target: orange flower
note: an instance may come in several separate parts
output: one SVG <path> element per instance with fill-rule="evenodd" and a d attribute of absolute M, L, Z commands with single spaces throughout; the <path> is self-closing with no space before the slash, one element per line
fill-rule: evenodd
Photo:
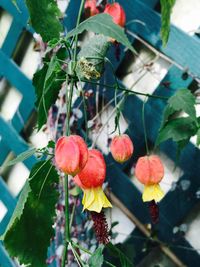
<path fill-rule="evenodd" d="M 161 200 L 163 198 L 164 194 L 160 187 L 159 183 L 162 179 L 164 175 L 164 167 L 161 160 L 160 159 L 157 155 L 150 155 L 152 156 L 148 156 L 140 157 L 137 162 L 135 169 L 135 175 L 138 180 L 143 184 L 145 185 L 144 191 L 142 197 L 144 202 L 149 201 L 155 200 L 157 202 Z"/>
<path fill-rule="evenodd" d="M 111 4 L 107 4 L 105 8 L 104 13 L 109 14 L 111 16 L 112 16 L 114 23 L 118 24 L 119 26 L 124 27 L 126 22 L 126 15 L 124 10 L 120 4 L 115 2 L 116 3 Z"/>
<path fill-rule="evenodd" d="M 106 165 L 103 156 L 99 151 L 95 149 L 90 149 L 92 150 L 89 150 L 88 160 L 85 167 L 84 168 L 79 174 L 74 177 L 74 180 L 77 185 L 82 188 L 84 194 L 82 202 L 84 209 L 83 207 L 84 211 L 85 209 L 99 213 L 101 212 L 102 208 L 111 207 L 112 207 L 111 203 L 109 201 L 103 191 L 102 186 L 103 183 L 105 179 L 106 173 Z"/>
<path fill-rule="evenodd" d="M 85 8 L 85 15 L 87 18 L 95 15 L 99 13 L 99 11 L 96 6 L 97 5 L 96 0 L 86 0 L 84 8 Z"/>
<path fill-rule="evenodd" d="M 129 136 L 125 134 L 121 134 L 123 135 L 116 136 L 113 138 L 110 147 L 111 153 L 113 157 L 117 162 L 122 163 L 126 161 L 132 156 L 134 149 L 133 143 L 132 142 Z"/>
<path fill-rule="evenodd" d="M 55 161 L 58 168 L 65 173 L 73 176 L 80 172 L 85 166 L 88 159 L 88 150 L 86 144 L 82 138 L 80 136 L 76 135 L 73 135 L 69 136 L 64 136 L 58 139 L 55 150 Z"/>

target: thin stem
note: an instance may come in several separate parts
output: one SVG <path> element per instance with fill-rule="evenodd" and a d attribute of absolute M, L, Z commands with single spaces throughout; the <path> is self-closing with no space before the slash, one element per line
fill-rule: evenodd
<path fill-rule="evenodd" d="M 71 242 L 74 247 L 78 248 L 84 252 L 90 255 L 93 255 L 93 253 L 81 246 L 79 244 L 72 241 L 73 242 Z M 112 267 L 116 267 L 116 266 L 105 260 L 104 261 L 107 265 Z"/>
<path fill-rule="evenodd" d="M 145 143 L 147 155 L 149 155 L 149 150 L 148 145 L 147 134 L 145 120 L 145 110 L 146 98 L 143 103 L 142 110 L 142 120 L 144 132 Z"/>
<path fill-rule="evenodd" d="M 169 98 L 164 96 L 160 96 L 156 95 L 148 94 L 143 93 L 131 90 L 124 87 L 119 86 L 118 89 L 118 90 L 126 92 L 132 94 L 136 95 L 140 95 L 153 98 L 157 99 L 168 100 Z M 98 82 L 92 81 L 81 79 L 82 82 L 86 82 L 92 84 L 99 85 L 103 87 L 110 88 L 112 89 L 115 88 L 115 85 L 111 85 L 103 84 Z"/>
<path fill-rule="evenodd" d="M 69 195 L 68 180 L 68 176 L 67 174 L 64 180 L 65 202 L 65 246 L 62 259 L 62 267 L 66 266 L 65 265 L 66 259 L 67 258 L 68 244 L 69 244 L 71 239 L 70 236 L 70 225 L 69 206 Z M 66 90 L 66 116 L 66 135 L 69 136 L 70 134 L 70 118 L 72 102 L 73 92 L 74 84 L 75 82 L 73 78 L 72 78 L 70 83 L 70 87 L 69 98 L 68 95 L 68 91 Z M 83 8 L 85 0 L 82 0 L 81 3 L 79 11 L 77 20 L 76 27 L 77 28 L 80 22 L 81 15 Z M 76 61 L 77 57 L 77 51 L 78 35 L 76 35 L 75 38 L 75 48 L 73 52 L 73 60 Z M 74 64 L 73 73 L 75 73 L 76 66 Z"/>
<path fill-rule="evenodd" d="M 83 261 L 81 259 L 79 255 L 73 246 L 72 242 L 71 244 L 70 242 L 70 246 L 74 256 L 76 260 L 78 265 L 80 266 L 78 267 L 84 267 L 85 265 Z"/>
<path fill-rule="evenodd" d="M 82 12 L 84 5 L 85 0 L 82 0 L 81 3 L 79 10 L 78 16 L 77 20 L 76 27 L 77 28 L 80 22 L 80 20 Z M 75 38 L 75 42 L 74 40 L 75 44 L 75 47 L 73 55 L 73 59 L 75 63 L 76 62 L 77 56 L 77 48 L 78 40 L 78 36 L 76 33 Z M 74 71 L 76 67 L 77 66 L 75 66 Z"/>

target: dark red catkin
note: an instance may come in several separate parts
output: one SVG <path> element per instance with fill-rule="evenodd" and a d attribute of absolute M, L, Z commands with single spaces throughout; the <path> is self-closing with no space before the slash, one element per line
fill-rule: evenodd
<path fill-rule="evenodd" d="M 159 208 L 157 203 L 153 200 L 150 202 L 149 203 L 149 211 L 151 219 L 153 224 L 157 224 L 159 221 Z"/>
<path fill-rule="evenodd" d="M 105 245 L 109 243 L 110 239 L 108 228 L 108 226 L 104 212 L 103 211 L 99 212 L 101 213 L 93 212 L 94 211 L 90 212 L 92 220 L 94 224 L 93 226 L 96 236 L 97 241 Z"/>

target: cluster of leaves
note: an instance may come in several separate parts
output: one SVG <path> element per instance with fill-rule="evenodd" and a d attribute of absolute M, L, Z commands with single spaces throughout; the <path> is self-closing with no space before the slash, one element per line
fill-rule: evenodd
<path fill-rule="evenodd" d="M 42 266 L 46 266 L 47 249 L 50 244 L 50 239 L 54 234 L 54 230 L 52 226 L 54 222 L 54 218 L 56 215 L 55 210 L 55 206 L 58 200 L 59 195 L 56 189 L 59 179 L 57 172 L 54 166 L 52 165 L 51 160 L 39 161 L 32 169 L 29 177 L 20 195 L 20 197 L 9 224 L 3 237 L 1 237 L 10 256 L 19 258 L 20 263 L 29 264 L 34 267 Z"/>
<path fill-rule="evenodd" d="M 190 138 L 195 135 L 197 135 L 197 145 L 200 145 L 200 117 L 196 118 L 195 102 L 195 98 L 192 94 L 188 89 L 180 89 L 170 98 L 164 112 L 163 119 L 156 142 L 156 146 L 168 139 L 171 139 L 178 144 L 179 151 L 185 147 L 189 142 Z M 189 116 L 181 116 L 183 112 Z"/>

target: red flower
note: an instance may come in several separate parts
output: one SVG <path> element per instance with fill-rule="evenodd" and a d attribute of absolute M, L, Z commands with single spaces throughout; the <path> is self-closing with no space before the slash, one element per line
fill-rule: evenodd
<path fill-rule="evenodd" d="M 55 153 L 55 161 L 58 168 L 65 173 L 73 176 L 80 172 L 85 166 L 88 159 L 88 150 L 86 144 L 82 138 L 80 136 L 76 135 L 72 135 L 67 137 L 65 136 L 59 138 L 56 144 Z"/>
<path fill-rule="evenodd" d="M 95 149 L 91 149 L 93 150 L 89 150 L 88 160 L 85 166 L 81 172 L 79 174 L 74 177 L 74 182 L 80 187 L 81 187 L 84 192 L 82 203 L 84 207 L 84 209 L 86 209 L 100 213 L 103 207 L 105 208 L 108 207 L 112 207 L 111 203 L 109 202 L 104 193 L 102 189 L 102 185 L 105 179 L 106 173 L 106 165 L 103 156 L 100 151 L 99 151 Z"/>
<path fill-rule="evenodd" d="M 113 157 L 117 162 L 122 163 L 126 161 L 132 156 L 134 149 L 133 143 L 132 142 L 129 136 L 125 134 L 121 134 L 123 135 L 116 136 L 113 138 L 110 147 L 111 153 Z"/>
<path fill-rule="evenodd" d="M 152 156 L 148 156 L 140 157 L 137 162 L 135 170 L 135 174 L 137 178 L 142 184 L 147 185 L 158 184 L 162 179 L 164 175 L 164 168 L 162 163 L 160 159 L 157 155 L 150 155 Z"/>
<path fill-rule="evenodd" d="M 162 179 L 164 176 L 164 167 L 161 160 L 160 159 L 157 155 L 150 155 L 152 156 L 148 156 L 140 157 L 137 162 L 135 169 L 135 175 L 138 180 L 143 184 L 145 185 L 145 187 L 143 195 L 143 201 L 153 201 L 151 200 L 159 201 L 163 198 L 164 194 L 161 189 L 159 185 L 159 183 Z"/>
<path fill-rule="evenodd" d="M 99 13 L 99 11 L 96 6 L 97 2 L 96 4 L 96 0 L 86 0 L 84 8 L 85 8 L 85 15 L 87 18 L 95 15 Z"/>
<path fill-rule="evenodd" d="M 112 16 L 114 23 L 118 24 L 119 26 L 124 27 L 126 22 L 126 15 L 124 9 L 119 5 L 121 4 L 114 2 L 116 3 L 111 4 L 107 4 L 105 8 L 104 13 L 109 14 L 111 16 Z"/>

